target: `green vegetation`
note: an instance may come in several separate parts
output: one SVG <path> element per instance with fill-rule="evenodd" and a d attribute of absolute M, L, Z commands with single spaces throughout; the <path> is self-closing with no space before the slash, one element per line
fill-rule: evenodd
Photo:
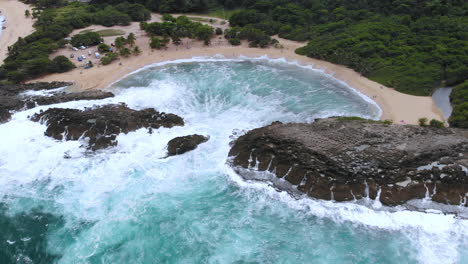
<path fill-rule="evenodd" d="M 223 34 L 223 30 L 220 28 L 216 28 L 215 33 L 217 35 L 222 35 Z"/>
<path fill-rule="evenodd" d="M 125 31 L 118 29 L 105 29 L 96 31 L 100 36 L 104 37 L 113 36 L 117 36 L 124 35 L 125 33 Z"/>
<path fill-rule="evenodd" d="M 17 42 L 8 48 L 9 52 L 8 57 L 4 60 L 4 64 L 0 68 L 0 83 L 21 82 L 45 74 L 70 69 L 71 62 L 65 58 L 70 63 L 64 63 L 64 58 L 58 59 L 63 65 L 60 67 L 56 67 L 55 62 L 49 58 L 50 54 L 59 48 L 64 46 L 66 42 L 64 38 L 68 36 L 74 29 L 84 28 L 93 24 L 99 24 L 107 26 L 120 25 L 128 25 L 132 20 L 139 21 L 149 18 L 149 12 L 144 6 L 131 4 L 119 1 L 113 5 L 108 5 L 102 1 L 94 1 L 90 4 L 76 2 L 68 3 L 68 1 L 52 0 L 27 0 L 26 3 L 35 5 L 41 9 L 33 9 L 32 17 L 37 18 L 34 25 L 37 31 L 24 38 L 19 38 Z M 75 37 L 72 44 L 76 46 L 97 44 L 97 37 L 100 37 L 98 32 L 83 32 L 80 37 Z M 86 39 L 82 36 L 93 36 L 93 39 Z M 139 10 L 137 15 L 134 14 L 135 10 Z M 68 67 L 61 67 L 64 65 L 68 65 Z"/>
<path fill-rule="evenodd" d="M 71 45 L 75 47 L 86 46 L 92 46 L 97 45 L 103 41 L 103 40 L 100 35 L 96 32 L 88 32 L 86 33 L 74 35 L 71 39 Z"/>
<path fill-rule="evenodd" d="M 184 16 L 180 16 L 175 19 L 167 14 L 164 19 L 166 20 L 161 23 L 157 22 L 149 23 L 144 22 L 140 23 L 140 27 L 148 33 L 153 36 L 161 36 L 178 40 L 183 37 L 194 38 L 201 40 L 207 45 L 210 43 L 211 38 L 213 34 L 213 28 L 207 25 L 197 22 L 191 21 L 188 17 Z M 154 44 L 150 44 L 151 47 L 159 45 L 157 38 L 153 38 Z"/>
<path fill-rule="evenodd" d="M 132 54 L 131 53 L 130 49 L 126 48 L 121 48 L 119 52 L 120 56 L 127 57 L 128 57 Z"/>
<path fill-rule="evenodd" d="M 455 87 L 450 96 L 452 107 L 453 105 L 453 111 L 451 116 L 448 121 L 451 126 L 455 127 L 468 128 L 468 79 L 466 81 L 459 85 Z"/>
<path fill-rule="evenodd" d="M 98 45 L 98 51 L 101 53 L 109 52 L 111 48 L 109 45 L 102 43 Z"/>
<path fill-rule="evenodd" d="M 241 45 L 241 40 L 237 38 L 229 38 L 229 40 L 228 40 L 231 45 L 236 46 Z"/>
<path fill-rule="evenodd" d="M 141 52 L 141 49 L 137 46 L 136 45 L 132 51 L 132 52 L 133 55 L 137 55 L 141 54 L 142 50 Z"/>
<path fill-rule="evenodd" d="M 428 124 L 427 125 L 428 119 L 426 118 L 419 118 L 418 121 L 419 125 L 423 127 L 427 126 Z"/>
<path fill-rule="evenodd" d="M 394 123 L 393 122 L 392 120 L 377 120 L 367 119 L 355 116 L 345 116 L 343 117 L 338 117 L 335 119 L 342 121 L 350 121 L 357 120 L 362 121 L 368 123 L 377 123 L 386 125 L 390 125 Z"/>
<path fill-rule="evenodd" d="M 305 47 L 298 49 L 296 53 L 345 65 L 374 80 L 403 92 L 418 95 L 430 95 L 434 87 L 458 84 L 468 77 L 468 2 L 459 0 L 447 1 L 389 0 L 383 1 L 345 0 L 285 1 L 281 0 L 251 1 L 245 6 L 247 9 L 236 12 L 230 17 L 231 26 L 252 26 L 270 35 L 278 34 L 284 38 L 302 41 L 307 40 L 311 41 Z"/>
<path fill-rule="evenodd" d="M 127 43 L 127 41 L 125 37 L 117 37 L 114 42 L 116 48 L 118 49 L 122 49 Z"/>
<path fill-rule="evenodd" d="M 169 39 L 167 38 L 163 38 L 163 39 L 156 37 L 152 37 L 150 43 L 150 47 L 153 49 L 160 49 L 165 48 L 169 41 Z"/>
<path fill-rule="evenodd" d="M 444 123 L 438 120 L 434 119 L 433 119 L 429 122 L 429 126 L 431 127 L 438 128 L 442 128 L 444 127 Z"/>
<path fill-rule="evenodd" d="M 275 39 L 272 39 L 269 35 L 251 25 L 243 27 L 234 27 L 226 30 L 225 34 L 225 38 L 229 40 L 233 39 L 249 40 L 249 47 L 259 47 L 264 48 L 279 42 Z M 237 40 L 233 41 L 234 42 L 228 41 L 231 43 L 238 43 Z"/>
<path fill-rule="evenodd" d="M 104 56 L 100 60 L 103 65 L 107 65 L 111 63 L 111 62 L 117 60 L 118 58 L 118 54 L 116 53 L 110 52 L 108 53 Z"/>
<path fill-rule="evenodd" d="M 134 46 L 136 39 L 136 35 L 135 37 L 134 33 L 129 33 L 128 37 L 127 35 L 126 43 L 130 45 L 130 46 Z"/>
<path fill-rule="evenodd" d="M 461 0 L 384 0 L 380 1 L 360 0 L 154 0 L 94 0 L 89 4 L 59 0 L 23 0 L 36 6 L 32 11 L 32 17 L 38 19 L 35 23 L 36 32 L 22 39 L 9 48 L 10 53 L 4 65 L 0 67 L 0 82 L 16 82 L 35 77 L 39 74 L 47 73 L 48 65 L 52 63 L 48 55 L 65 44 L 63 40 L 74 29 L 83 28 L 93 24 L 109 26 L 118 25 L 127 25 L 132 21 L 146 21 L 150 16 L 149 11 L 164 13 L 195 13 L 224 18 L 230 17 L 230 24 L 236 28 L 225 33 L 230 43 L 237 43 L 242 39 L 248 40 L 251 47 L 265 47 L 277 43 L 269 37 L 275 35 L 288 39 L 309 42 L 306 46 L 295 51 L 300 54 L 348 66 L 369 78 L 399 91 L 416 95 L 430 95 L 435 87 L 456 85 L 465 81 L 468 75 L 468 2 Z M 176 45 L 184 37 L 199 39 L 209 44 L 213 32 L 212 28 L 184 17 L 175 18 L 165 14 L 163 23 L 141 24 L 150 35 L 171 38 Z M 466 126 L 466 97 L 462 97 L 466 88 L 458 88 L 451 97 L 455 107 L 451 125 Z M 32 69 L 34 65 L 42 70 Z"/>

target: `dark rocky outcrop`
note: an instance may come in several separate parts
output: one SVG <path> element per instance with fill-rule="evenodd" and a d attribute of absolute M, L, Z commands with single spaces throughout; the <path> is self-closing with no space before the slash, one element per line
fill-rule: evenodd
<path fill-rule="evenodd" d="M 179 137 L 177 137 L 169 141 L 167 147 L 168 152 L 168 156 L 170 156 L 179 155 L 187 152 L 196 149 L 198 145 L 208 141 L 209 138 L 201 135 L 194 134 L 194 135 L 185 136 Z"/>
<path fill-rule="evenodd" d="M 17 95 L 22 92 L 30 90 L 36 91 L 41 90 L 50 90 L 63 87 L 70 86 L 74 83 L 66 82 L 37 82 L 35 83 L 22 84 L 0 85 L 0 96 L 13 96 Z"/>
<path fill-rule="evenodd" d="M 328 200 L 348 201 L 365 197 L 378 198 L 384 205 L 395 205 L 402 204 L 411 199 L 430 198 L 437 202 L 456 205 L 463 204 L 468 198 L 468 177 L 467 173 L 468 161 L 468 130 L 444 128 L 440 129 L 407 125 L 388 125 L 362 120 L 345 120 L 338 118 L 321 119 L 311 124 L 285 124 L 277 123 L 251 131 L 236 140 L 229 154 L 232 164 L 238 173 L 245 177 L 270 181 L 280 189 L 307 194 L 312 197 Z M 256 172 L 251 171 L 269 171 L 274 174 Z"/>
<path fill-rule="evenodd" d="M 111 97 L 115 97 L 113 93 L 99 90 L 89 90 L 91 91 L 76 92 L 68 93 L 64 92 L 56 93 L 51 96 L 40 96 L 30 97 L 22 100 L 25 104 L 27 108 L 32 108 L 36 105 L 47 105 L 65 102 L 71 101 L 86 100 L 99 100 Z"/>
<path fill-rule="evenodd" d="M 144 109 L 139 111 L 128 108 L 125 104 L 118 105 L 107 105 L 83 110 L 73 109 L 51 108 L 45 111 L 32 116 L 31 120 L 44 123 L 48 126 L 45 135 L 59 140 L 77 140 L 81 138 L 89 138 L 89 148 L 95 150 L 115 145 L 117 144 L 116 137 L 119 133 L 127 133 L 143 127 L 153 129 L 157 129 L 161 127 L 170 128 L 174 126 L 183 126 L 184 122 L 182 118 L 173 114 L 160 113 L 153 109 Z"/>
<path fill-rule="evenodd" d="M 0 86 L 0 124 L 9 121 L 12 112 L 32 108 L 38 105 L 46 105 L 71 101 L 84 100 L 97 100 L 115 96 L 110 92 L 106 92 L 98 90 L 78 92 L 56 92 L 46 96 L 29 96 L 23 95 L 20 93 L 29 90 L 49 90 L 66 86 L 72 83 L 55 82 L 50 83 L 34 83 L 30 84 L 8 85 Z"/>

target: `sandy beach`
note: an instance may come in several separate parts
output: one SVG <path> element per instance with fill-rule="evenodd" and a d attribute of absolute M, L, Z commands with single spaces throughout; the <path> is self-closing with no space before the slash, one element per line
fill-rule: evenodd
<path fill-rule="evenodd" d="M 116 26 L 111 28 L 123 30 L 127 34 L 132 32 L 137 36 L 136 44 L 142 51 L 141 55 L 122 58 L 106 66 L 100 65 L 99 60 L 93 56 L 89 56 L 95 66 L 90 69 L 83 69 L 87 60 L 80 62 L 73 60 L 77 68 L 69 72 L 44 76 L 32 81 L 69 81 L 75 83 L 74 90 L 104 89 L 114 82 L 135 71 L 145 66 L 160 62 L 204 56 L 211 56 L 220 55 L 226 58 L 253 57 L 267 56 L 273 59 L 282 58 L 304 65 L 310 65 L 314 68 L 320 69 L 338 79 L 371 98 L 379 105 L 383 112 L 381 119 L 385 120 L 389 119 L 398 124 L 417 124 L 417 120 L 422 117 L 444 120 L 441 112 L 434 103 L 430 96 L 414 96 L 400 93 L 393 89 L 385 87 L 362 76 L 353 70 L 343 66 L 295 54 L 293 50 L 306 44 L 277 38 L 283 48 L 249 48 L 245 42 L 240 46 L 232 46 L 222 37 L 213 37 L 211 46 L 204 46 L 202 42 L 188 39 L 184 39 L 182 44 L 178 46 L 171 44 L 164 50 L 152 50 L 149 46 L 149 39 L 145 32 L 139 29 L 139 23 L 133 23 L 128 26 Z M 88 56 L 90 50 L 94 55 L 95 47 L 86 50 L 74 51 L 70 47 L 59 50 L 49 56 L 52 58 L 59 55 L 69 56 L 74 53 L 75 57 L 81 55 Z M 101 26 L 92 26 L 73 31 L 71 36 L 79 33 L 84 30 L 100 30 L 109 28 Z M 15 4 L 23 8 L 20 12 L 24 19 L 24 5 L 16 1 L 0 0 L 4 11 L 3 3 Z M 105 43 L 111 44 L 117 36 L 104 37 Z M 151 21 L 160 21 L 160 15 L 153 14 Z M 1 36 L 0 41 L 12 40 Z M 4 56 L 3 50 L 0 56 Z"/>
<path fill-rule="evenodd" d="M 5 17 L 6 21 L 3 25 L 7 27 L 0 34 L 0 62 L 3 62 L 7 55 L 8 51 L 8 47 L 14 44 L 18 39 L 18 37 L 24 37 L 34 32 L 33 24 L 34 22 L 31 17 L 27 18 L 25 16 L 25 10 L 29 10 L 32 14 L 32 7 L 21 2 L 16 0 L 0 0 L 0 6 L 1 16 Z"/>

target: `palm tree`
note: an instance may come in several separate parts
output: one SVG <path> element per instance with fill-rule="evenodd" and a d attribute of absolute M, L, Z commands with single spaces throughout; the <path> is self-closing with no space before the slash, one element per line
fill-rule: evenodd
<path fill-rule="evenodd" d="M 137 46 L 135 46 L 132 52 L 133 52 L 134 55 L 138 55 L 142 52 L 140 48 Z"/>
<path fill-rule="evenodd" d="M 120 50 L 120 55 L 124 57 L 128 57 L 131 53 L 131 52 L 128 48 L 124 48 Z"/>
<path fill-rule="evenodd" d="M 135 43 L 136 38 L 134 34 L 135 33 L 129 33 L 128 37 L 127 38 L 127 42 L 130 46 L 134 47 L 133 46 Z"/>
<path fill-rule="evenodd" d="M 120 49 L 124 47 L 127 42 L 127 40 L 123 37 L 119 37 L 115 39 L 115 45 L 117 49 Z"/>

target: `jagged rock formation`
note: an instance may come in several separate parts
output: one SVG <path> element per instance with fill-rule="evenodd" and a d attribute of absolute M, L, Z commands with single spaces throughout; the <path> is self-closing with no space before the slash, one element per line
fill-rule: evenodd
<path fill-rule="evenodd" d="M 22 92 L 30 90 L 36 91 L 43 90 L 50 90 L 63 87 L 70 86 L 74 83 L 66 82 L 36 82 L 34 83 L 22 84 L 0 85 L 0 96 L 14 96 Z"/>
<path fill-rule="evenodd" d="M 12 111 L 18 111 L 24 109 L 29 109 L 34 107 L 37 105 L 46 105 L 71 101 L 84 100 L 97 100 L 115 96 L 110 92 L 106 92 L 98 90 L 68 93 L 66 92 L 57 92 L 53 93 L 48 96 L 28 96 L 22 95 L 19 93 L 29 90 L 49 90 L 66 86 L 72 83 L 55 82 L 50 83 L 39 83 L 12 85 L 0 86 L 0 124 L 9 121 Z"/>
<path fill-rule="evenodd" d="M 59 140 L 77 140 L 81 138 L 89 138 L 89 148 L 95 150 L 112 146 L 117 145 L 116 136 L 120 133 L 127 133 L 143 127 L 151 129 L 157 129 L 161 127 L 170 128 L 174 126 L 183 126 L 184 122 L 182 118 L 176 115 L 172 114 L 161 113 L 149 108 L 138 111 L 129 108 L 123 104 L 118 105 L 107 105 L 94 108 L 86 108 L 85 110 L 71 109 L 51 108 L 45 111 L 32 116 L 31 120 L 44 123 L 48 126 L 45 135 Z"/>
<path fill-rule="evenodd" d="M 321 119 L 311 124 L 285 124 L 277 123 L 250 131 L 236 140 L 229 154 L 232 164 L 238 173 L 245 177 L 271 181 L 278 187 L 290 191 L 297 191 L 319 199 L 342 201 L 348 201 L 368 196 L 372 199 L 378 198 L 384 205 L 396 205 L 404 203 L 408 200 L 429 197 L 434 201 L 454 205 L 464 204 L 468 198 L 468 130 L 444 128 L 440 129 L 407 125 L 388 125 L 362 120 L 346 120 L 338 118 Z M 272 172 L 275 176 L 269 178 L 261 175 L 266 173 L 252 173 L 252 170 Z"/>
<path fill-rule="evenodd" d="M 196 149 L 198 145 L 208 141 L 209 138 L 201 135 L 194 134 L 194 135 L 185 136 L 179 137 L 177 137 L 169 141 L 167 146 L 168 156 L 170 156 L 179 155 L 187 152 Z"/>
<path fill-rule="evenodd" d="M 90 91 L 77 92 L 67 93 L 65 92 L 55 93 L 51 96 L 37 96 L 26 98 L 22 100 L 25 104 L 27 108 L 32 108 L 38 105 L 47 105 L 65 102 L 83 100 L 99 100 L 111 97 L 115 97 L 113 93 L 99 90 L 92 90 Z"/>

